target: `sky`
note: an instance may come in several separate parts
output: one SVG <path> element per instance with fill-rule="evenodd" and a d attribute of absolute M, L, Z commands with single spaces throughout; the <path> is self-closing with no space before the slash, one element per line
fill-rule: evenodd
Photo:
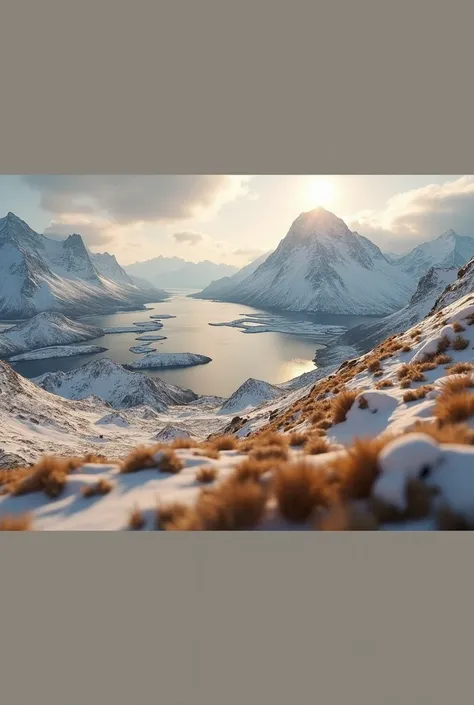
<path fill-rule="evenodd" d="M 450 228 L 462 235 L 474 235 L 474 176 L 464 175 L 148 175 L 99 176 L 95 175 L 0 175 L 0 216 L 12 211 L 37 231 L 54 238 L 63 238 L 72 233 L 80 233 L 92 252 L 111 252 L 124 265 L 162 255 L 168 257 L 175 256 L 196 262 L 207 259 L 241 267 L 266 252 L 275 248 L 301 212 L 322 206 L 343 219 L 350 228 L 371 239 L 385 252 L 404 252 L 424 241 L 434 239 Z"/>

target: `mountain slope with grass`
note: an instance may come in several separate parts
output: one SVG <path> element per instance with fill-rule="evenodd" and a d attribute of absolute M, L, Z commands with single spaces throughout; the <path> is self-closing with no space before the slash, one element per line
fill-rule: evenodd
<path fill-rule="evenodd" d="M 45 458 L 31 467 L 0 470 L 0 527 L 37 530 L 442 530 L 474 529 L 474 295 L 469 294 L 434 312 L 406 331 L 388 337 L 368 353 L 347 361 L 320 380 L 306 377 L 307 385 L 280 386 L 281 393 L 231 419 L 213 433 L 208 425 L 211 418 L 219 418 L 222 401 L 208 401 L 207 439 L 188 438 L 182 425 L 185 414 L 202 412 L 199 400 L 180 408 L 173 441 L 141 443 L 136 428 L 130 431 L 124 420 L 128 422 L 132 410 L 121 411 L 119 419 L 104 407 L 101 413 L 100 433 L 110 433 L 112 427 L 116 436 L 136 436 L 136 447 L 128 454 L 123 447 L 119 457 L 94 457 L 81 451 L 76 458 Z M 91 414 L 92 401 L 73 402 L 48 394 L 17 375 L 3 362 L 0 375 L 0 410 L 10 425 L 4 456 L 15 454 L 15 433 L 35 425 L 33 419 L 19 418 L 19 405 L 6 414 L 7 404 L 20 405 L 25 418 L 25 394 L 37 411 L 41 404 L 45 408 L 40 423 L 72 421 L 73 414 Z M 141 422 L 153 425 L 154 419 L 148 412 Z M 85 418 L 83 439 L 91 432 Z M 51 416 L 57 404 L 62 418 Z"/>

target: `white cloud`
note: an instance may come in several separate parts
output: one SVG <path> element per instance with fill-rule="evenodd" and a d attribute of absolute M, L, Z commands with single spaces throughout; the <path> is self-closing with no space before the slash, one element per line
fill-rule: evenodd
<path fill-rule="evenodd" d="M 447 230 L 452 228 L 461 235 L 474 235 L 474 176 L 463 176 L 458 179 L 440 184 L 432 184 L 393 196 L 382 211 L 363 211 L 348 219 L 351 228 L 387 247 L 403 250 L 425 240 L 433 239 Z"/>
<path fill-rule="evenodd" d="M 252 177 L 223 175 L 138 175 L 98 176 L 29 175 L 21 177 L 30 187 L 39 192 L 41 205 L 46 210 L 52 213 L 62 215 L 69 213 L 93 214 L 109 218 L 119 224 L 127 224 L 140 221 L 151 222 L 170 222 L 188 219 L 217 209 L 227 202 L 249 193 L 248 181 Z"/>

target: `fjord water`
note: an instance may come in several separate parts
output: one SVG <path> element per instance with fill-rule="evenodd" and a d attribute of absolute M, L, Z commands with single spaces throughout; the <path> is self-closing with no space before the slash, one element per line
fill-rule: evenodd
<path fill-rule="evenodd" d="M 193 292 L 180 290 L 171 293 L 170 300 L 147 305 L 149 310 L 82 317 L 81 321 L 102 327 L 129 326 L 138 321 L 151 321 L 150 316 L 156 314 L 170 314 L 177 317 L 162 320 L 163 329 L 151 333 L 167 336 L 165 341 L 152 341 L 150 346 L 160 352 L 190 352 L 209 356 L 213 360 L 209 364 L 186 368 L 161 370 L 142 370 L 146 374 L 194 391 L 200 394 L 230 396 L 249 376 L 275 384 L 283 382 L 315 368 L 313 360 L 316 350 L 323 347 L 312 338 L 280 333 L 263 333 L 247 334 L 236 328 L 209 325 L 209 323 L 227 322 L 240 318 L 240 314 L 264 313 L 261 309 L 236 304 L 189 298 L 187 294 Z M 70 358 L 40 360 L 16 363 L 13 367 L 21 374 L 30 378 L 52 371 L 74 369 L 93 359 L 108 357 L 118 363 L 129 363 L 141 357 L 129 351 L 130 347 L 141 344 L 135 339 L 142 334 L 138 327 L 136 333 L 107 334 L 92 342 L 107 348 L 107 352 Z M 295 314 L 278 312 L 291 320 L 310 320 L 326 325 L 339 325 L 351 327 L 373 318 L 358 316 Z"/>

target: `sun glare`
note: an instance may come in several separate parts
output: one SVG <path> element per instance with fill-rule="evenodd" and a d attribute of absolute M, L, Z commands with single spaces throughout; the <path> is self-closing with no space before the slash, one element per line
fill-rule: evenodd
<path fill-rule="evenodd" d="M 333 182 L 323 177 L 312 177 L 307 184 L 307 195 L 309 203 L 313 207 L 321 206 L 325 207 L 331 204 L 335 198 L 335 190 Z"/>

